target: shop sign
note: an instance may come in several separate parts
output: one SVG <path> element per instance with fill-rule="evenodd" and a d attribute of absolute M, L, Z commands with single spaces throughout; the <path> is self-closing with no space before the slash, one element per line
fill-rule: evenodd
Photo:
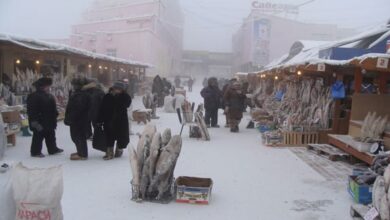
<path fill-rule="evenodd" d="M 279 4 L 268 2 L 253 1 L 252 4 L 252 8 L 258 10 L 262 12 L 275 13 L 282 13 L 299 14 L 299 8 L 297 5 L 285 4 Z"/>
<path fill-rule="evenodd" d="M 326 70 L 326 65 L 322 63 L 321 63 L 317 65 L 317 71 L 321 72 L 325 72 Z"/>
<path fill-rule="evenodd" d="M 379 214 L 375 207 L 371 208 L 366 214 L 365 213 L 364 220 L 372 220 L 377 219 L 375 218 L 379 216 Z"/>
<path fill-rule="evenodd" d="M 378 58 L 376 67 L 379 68 L 384 68 L 384 69 L 388 68 L 389 60 L 388 58 Z"/>

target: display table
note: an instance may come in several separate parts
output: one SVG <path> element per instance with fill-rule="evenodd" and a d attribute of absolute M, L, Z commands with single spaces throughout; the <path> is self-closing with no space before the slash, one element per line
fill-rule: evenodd
<path fill-rule="evenodd" d="M 329 134 L 329 143 L 344 151 L 345 152 L 370 165 L 372 165 L 374 160 L 374 155 L 356 150 L 354 146 L 358 146 L 359 142 L 355 141 L 352 136 L 346 135 L 339 135 Z"/>

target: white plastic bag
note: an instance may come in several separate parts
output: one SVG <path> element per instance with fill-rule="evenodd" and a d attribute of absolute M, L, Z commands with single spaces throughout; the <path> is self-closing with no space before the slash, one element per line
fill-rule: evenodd
<path fill-rule="evenodd" d="M 0 173 L 0 220 L 14 220 L 15 218 L 16 208 L 12 192 L 11 177 L 12 168 L 10 169 L 4 173 Z"/>
<path fill-rule="evenodd" d="M 164 111 L 167 113 L 176 113 L 175 107 L 174 104 L 175 98 L 171 96 L 166 96 L 164 99 Z"/>
<path fill-rule="evenodd" d="M 185 97 L 183 95 L 179 94 L 177 95 L 175 95 L 176 102 L 175 103 L 175 112 L 176 110 L 177 109 L 181 109 L 181 108 L 185 101 Z"/>
<path fill-rule="evenodd" d="M 13 169 L 12 176 L 12 185 L 14 200 L 16 207 L 16 215 L 15 220 L 33 220 L 37 219 L 42 220 L 62 220 L 63 216 L 61 204 L 61 200 L 63 192 L 63 177 L 62 168 L 61 166 L 44 169 L 30 169 L 25 167 L 20 163 Z"/>

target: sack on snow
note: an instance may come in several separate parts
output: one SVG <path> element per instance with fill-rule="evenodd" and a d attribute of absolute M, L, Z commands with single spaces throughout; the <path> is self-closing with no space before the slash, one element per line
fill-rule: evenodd
<path fill-rule="evenodd" d="M 12 192 L 11 178 L 12 168 L 6 172 L 4 173 L 0 173 L 0 220 L 14 220 L 15 218 L 16 208 Z"/>
<path fill-rule="evenodd" d="M 16 205 L 16 215 L 15 220 L 31 220 L 35 219 L 46 220 L 62 220 L 63 216 L 61 204 L 61 200 L 63 192 L 63 177 L 62 168 L 61 166 L 44 169 L 30 169 L 25 167 L 20 163 L 12 170 L 12 186 L 14 201 Z"/>

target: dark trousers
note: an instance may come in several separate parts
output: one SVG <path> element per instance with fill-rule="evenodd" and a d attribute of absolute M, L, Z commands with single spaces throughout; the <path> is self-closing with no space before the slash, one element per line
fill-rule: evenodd
<path fill-rule="evenodd" d="M 205 121 L 206 125 L 210 125 L 210 121 L 211 122 L 211 126 L 214 126 L 218 124 L 218 109 L 206 109 L 205 114 Z"/>
<path fill-rule="evenodd" d="M 71 125 L 70 128 L 70 132 L 71 138 L 74 143 L 76 146 L 77 152 L 79 156 L 84 157 L 88 157 L 87 135 L 86 132 L 87 131 L 86 126 L 80 125 Z"/>
<path fill-rule="evenodd" d="M 56 144 L 55 130 L 44 130 L 41 132 L 34 131 L 33 134 L 31 148 L 30 153 L 31 151 L 31 155 L 37 155 L 41 154 L 42 149 L 43 145 L 43 140 L 45 140 L 46 145 L 48 153 L 51 154 L 56 153 L 58 149 L 57 145 Z"/>

